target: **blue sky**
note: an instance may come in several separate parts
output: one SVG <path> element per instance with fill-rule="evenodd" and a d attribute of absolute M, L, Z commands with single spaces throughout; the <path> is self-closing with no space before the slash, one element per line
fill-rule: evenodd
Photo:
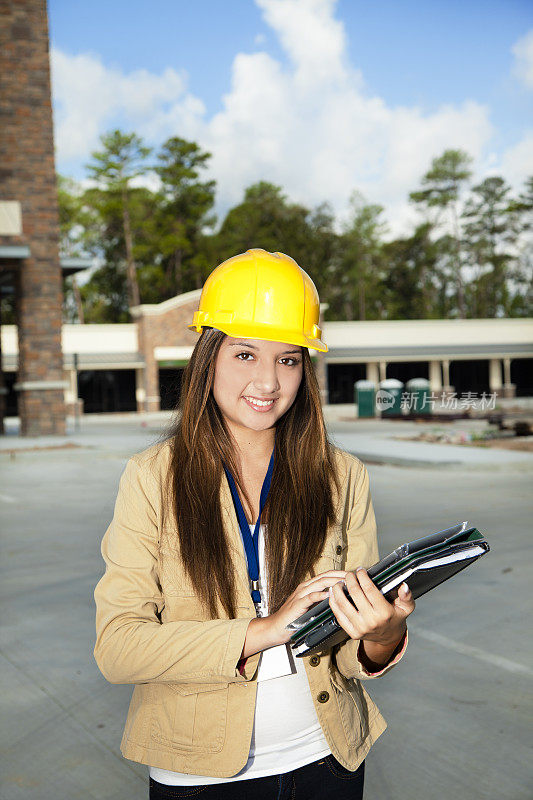
<path fill-rule="evenodd" d="M 461 146 L 474 156 L 476 177 L 499 171 L 516 187 L 533 169 L 533 3 L 520 0 L 396 2 L 363 3 L 358 0 L 187 0 L 106 0 L 49 0 L 58 169 L 79 178 L 101 132 L 116 126 L 138 131 L 155 147 L 171 134 L 195 139 L 213 153 L 212 173 L 218 182 L 220 211 L 239 199 L 244 187 L 260 177 L 283 185 L 292 198 L 310 205 L 327 199 L 339 214 L 345 214 L 353 188 L 386 207 L 391 227 L 407 226 L 412 218 L 405 199 L 433 157 L 449 146 Z"/>
<path fill-rule="evenodd" d="M 377 92 L 392 104 L 420 104 L 425 110 L 433 110 L 439 102 L 456 102 L 469 97 L 499 105 L 524 123 L 532 111 L 531 97 L 515 87 L 510 75 L 513 61 L 511 47 L 533 24 L 533 4 L 524 0 L 447 2 L 413 0 L 370 3 L 357 0 L 342 0 L 337 5 L 337 15 L 347 27 L 350 58 L 363 72 L 370 90 Z M 49 0 L 51 40 L 54 45 L 70 53 L 97 51 L 109 65 L 119 65 L 127 71 L 142 67 L 158 72 L 170 65 L 186 69 L 190 76 L 190 88 L 202 97 L 211 113 L 220 109 L 222 94 L 229 89 L 231 65 L 235 52 L 257 50 L 256 36 L 265 37 L 261 45 L 284 61 L 284 55 L 270 29 L 263 22 L 260 11 L 251 0 L 151 0 L 91 0 Z"/>

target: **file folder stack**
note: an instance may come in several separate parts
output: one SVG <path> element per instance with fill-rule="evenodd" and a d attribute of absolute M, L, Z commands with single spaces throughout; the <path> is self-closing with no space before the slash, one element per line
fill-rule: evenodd
<path fill-rule="evenodd" d="M 402 545 L 367 570 L 369 576 L 387 599 L 392 602 L 397 595 L 398 587 L 405 581 L 408 585 L 415 600 L 468 566 L 491 549 L 484 537 L 477 529 L 464 522 L 447 529 Z M 327 599 L 315 605 L 287 627 L 294 632 L 291 637 L 291 646 L 299 657 L 321 650 L 328 649 L 348 639 L 348 634 L 339 626 Z M 346 587 L 343 588 L 347 598 L 353 603 Z"/>

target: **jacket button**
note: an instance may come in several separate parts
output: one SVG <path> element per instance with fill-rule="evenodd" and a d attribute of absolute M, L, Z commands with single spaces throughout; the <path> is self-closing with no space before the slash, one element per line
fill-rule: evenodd
<path fill-rule="evenodd" d="M 316 655 L 313 655 L 310 659 L 309 663 L 310 663 L 311 666 L 315 667 L 319 665 L 320 661 L 320 657 Z"/>
<path fill-rule="evenodd" d="M 336 550 L 336 554 L 339 555 L 342 553 L 342 547 L 341 545 L 337 545 Z"/>
<path fill-rule="evenodd" d="M 322 703 L 326 703 L 329 699 L 329 693 L 326 691 L 322 691 L 317 695 L 318 702 Z"/>

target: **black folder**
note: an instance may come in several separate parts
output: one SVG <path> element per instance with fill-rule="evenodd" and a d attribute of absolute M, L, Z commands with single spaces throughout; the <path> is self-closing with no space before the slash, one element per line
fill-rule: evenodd
<path fill-rule="evenodd" d="M 464 522 L 447 529 L 402 545 L 367 570 L 369 576 L 389 601 L 393 601 L 402 582 L 407 583 L 415 600 L 468 566 L 490 550 L 489 546 L 484 537 L 477 529 Z M 314 605 L 306 612 L 287 626 L 293 632 L 290 642 L 298 657 L 317 651 L 328 649 L 348 639 L 348 635 L 339 625 L 326 599 Z M 346 586 L 344 591 L 348 599 L 353 603 Z"/>

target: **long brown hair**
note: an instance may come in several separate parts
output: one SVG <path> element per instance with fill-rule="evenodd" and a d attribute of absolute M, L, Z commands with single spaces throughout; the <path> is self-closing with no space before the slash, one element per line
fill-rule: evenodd
<path fill-rule="evenodd" d="M 216 617 L 219 602 L 231 619 L 236 616 L 235 570 L 223 524 L 219 493 L 225 462 L 247 504 L 251 506 L 235 459 L 233 440 L 212 393 L 216 358 L 226 334 L 212 328 L 204 328 L 184 372 L 177 416 L 166 436 L 170 440 L 172 453 L 168 475 L 167 491 L 168 505 L 174 521 L 183 565 L 200 599 L 212 617 Z M 269 521 L 265 544 L 265 555 L 269 578 L 269 606 L 271 613 L 277 610 L 313 566 L 323 549 L 328 525 L 335 519 L 333 485 L 338 490 L 338 480 L 332 446 L 327 439 L 315 370 L 307 349 L 303 348 L 303 375 L 294 403 L 276 423 L 273 477 L 261 521 Z"/>

